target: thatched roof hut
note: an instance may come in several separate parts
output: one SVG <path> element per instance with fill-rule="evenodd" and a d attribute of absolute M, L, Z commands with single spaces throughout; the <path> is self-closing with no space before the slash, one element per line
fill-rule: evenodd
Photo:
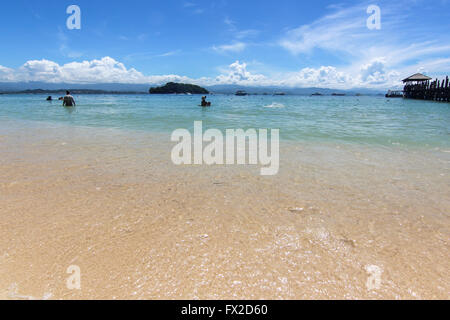
<path fill-rule="evenodd" d="M 417 73 L 403 80 L 403 83 L 416 82 L 423 82 L 431 80 L 432 78 L 429 77 L 419 73 Z"/>

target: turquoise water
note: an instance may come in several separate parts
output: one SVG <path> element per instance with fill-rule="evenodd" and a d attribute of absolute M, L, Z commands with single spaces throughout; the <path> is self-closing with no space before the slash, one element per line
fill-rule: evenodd
<path fill-rule="evenodd" d="M 240 97 L 221 95 L 209 96 L 208 100 L 212 101 L 214 107 L 205 109 L 199 107 L 200 96 L 171 95 L 167 96 L 135 95 L 76 95 L 77 108 L 63 108 L 59 101 L 47 102 L 44 95 L 0 95 L 0 119 L 9 119 L 40 121 L 50 123 L 59 123 L 78 126 L 116 128 L 128 130 L 142 130 L 160 132 L 170 132 L 179 128 L 192 129 L 194 121 L 202 120 L 205 128 L 232 129 L 264 128 L 273 129 L 280 129 L 281 138 L 287 140 L 319 140 L 384 145 L 424 146 L 450 148 L 450 104 L 398 99 L 387 99 L 383 97 L 317 97 L 295 96 L 256 96 Z"/>

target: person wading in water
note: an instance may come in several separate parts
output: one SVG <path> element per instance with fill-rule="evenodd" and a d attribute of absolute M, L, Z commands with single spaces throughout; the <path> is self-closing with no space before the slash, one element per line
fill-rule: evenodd
<path fill-rule="evenodd" d="M 69 91 L 66 91 L 66 95 L 63 99 L 63 106 L 66 107 L 72 107 L 76 106 L 75 100 L 74 100 L 73 96 L 71 96 Z"/>
<path fill-rule="evenodd" d="M 205 96 L 203 97 L 202 98 L 201 106 L 204 107 L 211 107 L 211 102 L 206 101 L 206 98 L 208 97 Z"/>

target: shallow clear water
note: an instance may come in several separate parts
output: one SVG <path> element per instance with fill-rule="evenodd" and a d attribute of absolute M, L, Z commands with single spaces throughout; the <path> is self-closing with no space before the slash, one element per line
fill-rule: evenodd
<path fill-rule="evenodd" d="M 29 120 L 92 127 L 100 127 L 163 132 L 170 132 L 179 128 L 192 129 L 194 121 L 202 120 L 205 128 L 217 128 L 222 130 L 228 128 L 258 128 L 279 129 L 282 139 L 295 141 L 318 140 L 381 145 L 425 146 L 446 148 L 450 147 L 450 104 L 379 97 L 317 97 L 295 96 L 257 96 L 239 97 L 223 95 L 209 96 L 213 104 L 213 108 L 203 109 L 198 106 L 201 100 L 199 96 L 170 95 L 166 96 L 134 95 L 81 95 L 75 97 L 79 106 L 75 108 L 62 108 L 59 101 L 47 102 L 44 95 L 0 95 L 0 118 Z"/>

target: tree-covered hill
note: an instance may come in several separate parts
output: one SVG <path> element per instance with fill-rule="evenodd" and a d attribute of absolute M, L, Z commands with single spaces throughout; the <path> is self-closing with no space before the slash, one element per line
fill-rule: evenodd
<path fill-rule="evenodd" d="M 165 86 L 159 87 L 154 87 L 149 90 L 150 94 L 185 94 L 189 93 L 194 94 L 209 94 L 209 91 L 199 86 L 191 84 L 177 83 L 169 82 L 171 83 L 167 83 Z"/>

